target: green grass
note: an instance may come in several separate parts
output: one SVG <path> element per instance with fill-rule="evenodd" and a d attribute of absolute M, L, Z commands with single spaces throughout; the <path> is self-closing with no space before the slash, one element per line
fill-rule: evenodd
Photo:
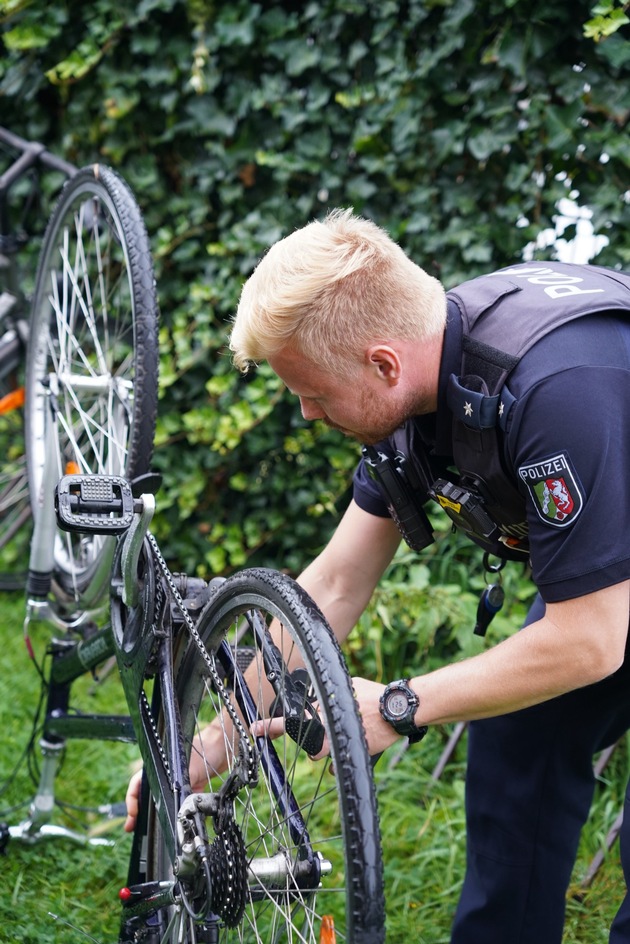
<path fill-rule="evenodd" d="M 407 751 L 397 765 L 390 769 L 387 755 L 378 763 L 377 774 L 385 862 L 389 944 L 446 944 L 463 873 L 465 846 L 463 791 L 465 745 L 462 741 L 439 783 L 432 782 L 431 773 L 449 732 L 436 730 L 419 746 Z M 100 944 L 109 944 L 116 939 L 118 918 L 117 890 L 124 885 L 131 838 L 123 833 L 120 822 L 110 822 L 108 836 L 117 842 L 113 848 L 87 848 L 60 841 L 32 846 L 12 842 L 0 862 L 4 890 L 0 900 L 0 926 L 10 933 L 10 941 L 26 944 L 84 944 L 89 938 L 61 921 L 86 931 Z M 604 944 L 608 939 L 608 928 L 625 890 L 615 845 L 588 891 L 580 884 L 622 805 L 629 761 L 624 745 L 616 750 L 596 797 L 591 818 L 585 829 L 568 901 L 565 944 Z M 22 595 L 0 594 L 0 644 L 2 655 L 0 781 L 5 782 L 30 738 L 32 712 L 37 704 L 39 684 L 22 639 Z M 122 800 L 136 751 L 132 745 L 86 743 L 69 745 L 57 792 L 66 803 L 88 805 Z M 103 680 L 83 679 L 78 694 L 83 709 L 123 711 L 122 694 L 114 671 Z M 28 801 L 34 789 L 24 765 L 0 798 L 0 809 Z M 46 637 L 44 629 L 33 629 L 36 651 L 40 651 Z M 2 817 L 15 824 L 23 817 L 24 809 Z"/>
<path fill-rule="evenodd" d="M 408 750 L 393 770 L 388 770 L 386 755 L 376 769 L 385 862 L 389 944 L 401 944 L 409 940 L 422 944 L 447 944 L 465 864 L 464 777 L 465 773 L 465 736 L 438 782 L 432 780 L 431 773 L 450 732 L 434 730 L 419 747 Z M 615 752 L 598 787 L 589 822 L 584 830 L 568 898 L 564 943 L 573 944 L 603 944 L 608 941 L 608 929 L 625 892 L 619 857 L 619 845 L 615 843 L 589 888 L 581 887 L 593 857 L 604 844 L 606 836 L 622 806 L 628 770 L 626 745 L 621 745 Z"/>
<path fill-rule="evenodd" d="M 5 857 L 0 860 L 4 891 L 0 899 L 0 927 L 9 930 L 12 944 L 87 944 L 86 931 L 102 944 L 116 940 L 119 914 L 118 891 L 125 883 L 131 838 L 122 832 L 121 821 L 106 821 L 107 837 L 117 840 L 113 847 L 88 847 L 51 839 L 32 846 L 10 840 Z M 12 773 L 31 736 L 33 715 L 39 699 L 39 678 L 29 658 L 22 636 L 23 603 L 22 594 L 0 594 L 0 646 L 2 653 L 2 680 L 0 692 L 2 731 L 0 742 L 0 781 L 3 785 Z M 133 745 L 85 741 L 69 743 L 57 785 L 58 799 L 74 806 L 94 806 L 123 800 L 131 766 L 137 752 Z M 84 710 L 124 712 L 123 696 L 114 671 L 100 683 L 88 676 L 77 687 L 78 705 Z M 26 764 L 21 764 L 14 779 L 0 796 L 0 809 L 4 810 L 21 804 L 21 808 L 0 818 L 14 825 L 26 816 L 34 787 Z M 74 828 L 77 822 L 98 829 L 100 820 L 95 814 L 70 810 L 56 813 L 54 822 Z M 40 655 L 47 635 L 44 627 L 31 628 L 36 653 Z M 78 931 L 61 922 L 70 922 Z"/>

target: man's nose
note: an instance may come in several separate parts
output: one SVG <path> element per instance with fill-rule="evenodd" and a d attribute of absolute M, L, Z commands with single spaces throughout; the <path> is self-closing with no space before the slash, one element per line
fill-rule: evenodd
<path fill-rule="evenodd" d="M 300 404 L 302 415 L 305 420 L 313 420 L 325 418 L 325 412 L 315 402 L 300 397 Z"/>

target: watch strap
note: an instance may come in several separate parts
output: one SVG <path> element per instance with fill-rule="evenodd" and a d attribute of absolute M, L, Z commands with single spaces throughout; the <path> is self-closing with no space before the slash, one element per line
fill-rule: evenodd
<path fill-rule="evenodd" d="M 428 730 L 428 726 L 416 724 L 414 719 L 415 713 L 420 703 L 419 696 L 409 687 L 409 678 L 404 678 L 387 685 L 379 701 L 381 715 L 394 729 L 399 735 L 407 737 L 410 743 L 416 743 L 423 739 Z M 396 691 L 404 693 L 408 700 L 409 712 L 406 717 L 395 718 L 386 709 L 388 696 Z"/>

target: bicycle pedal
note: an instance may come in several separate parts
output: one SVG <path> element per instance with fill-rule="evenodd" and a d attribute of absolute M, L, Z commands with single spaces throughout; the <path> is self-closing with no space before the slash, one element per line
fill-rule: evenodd
<path fill-rule="evenodd" d="M 134 501 L 130 484 L 120 476 L 96 475 L 67 475 L 62 477 L 55 490 L 55 508 L 58 524 L 61 529 L 69 532 L 111 534 L 122 534 L 131 526 L 134 512 Z"/>
<path fill-rule="evenodd" d="M 303 716 L 298 718 L 292 717 L 287 718 L 285 722 L 285 728 L 286 732 L 298 746 L 310 756 L 314 756 L 320 752 L 322 748 L 325 736 L 325 728 L 316 716 L 308 720 Z"/>
<path fill-rule="evenodd" d="M 257 651 L 255 647 L 241 646 L 233 648 L 233 656 L 236 664 L 241 672 L 245 672 L 255 657 Z"/>
<path fill-rule="evenodd" d="M 325 736 L 325 730 L 313 705 L 309 696 L 310 679 L 305 669 L 297 668 L 287 676 L 286 690 L 281 694 L 276 695 L 269 709 L 270 717 L 285 717 L 285 730 L 287 734 L 302 749 L 309 755 L 317 755 L 322 748 Z"/>
<path fill-rule="evenodd" d="M 208 583 L 200 578 L 192 578 L 184 574 L 179 575 L 174 575 L 180 582 L 179 590 L 184 599 L 184 603 L 188 612 L 192 615 L 197 615 L 209 601 L 226 579 L 222 577 L 216 577 L 211 579 Z"/>

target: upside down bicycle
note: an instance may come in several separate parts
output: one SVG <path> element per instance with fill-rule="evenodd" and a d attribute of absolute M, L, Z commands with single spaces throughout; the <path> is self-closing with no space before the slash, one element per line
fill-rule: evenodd
<path fill-rule="evenodd" d="M 115 653 L 145 771 L 140 820 L 136 828 L 128 883 L 123 891 L 121 941 L 321 941 L 328 928 L 338 941 L 382 942 L 384 914 L 380 852 L 371 767 L 344 659 L 327 624 L 306 593 L 287 576 L 267 569 L 250 569 L 211 583 L 170 573 L 148 528 L 155 503 L 150 492 L 134 499 L 129 483 L 118 477 L 70 476 L 60 480 L 57 505 L 65 527 L 98 534 L 121 530 L 111 578 L 111 626 L 69 650 L 63 648 L 53 656 L 51 693 L 67 685 L 70 677 Z M 103 723 L 102 719 L 69 715 L 48 712 L 47 735 L 65 738 Z M 248 733 L 253 721 L 278 715 L 284 718 L 285 735 L 275 739 Z M 188 770 L 193 765 L 203 770 L 210 790 L 193 793 Z M 218 732 L 221 749 L 208 749 L 203 735 L 211 726 Z M 326 736 L 331 755 L 314 761 Z"/>
<path fill-rule="evenodd" d="M 2 829 L 3 843 L 72 835 L 54 823 L 55 785 L 66 744 L 72 738 L 137 742 L 144 767 L 141 804 L 126 882 L 121 891 L 119 942 L 330 942 L 377 944 L 385 938 L 380 844 L 371 763 L 344 659 L 326 622 L 306 593 L 288 577 L 272 570 L 253 569 L 210 581 L 170 573 L 150 529 L 157 482 L 149 472 L 157 401 L 157 303 L 150 250 L 141 214 L 128 187 L 112 169 L 97 165 L 74 173 L 63 190 L 44 237 L 29 326 L 25 428 L 26 466 L 34 523 L 30 550 L 25 629 L 35 622 L 50 628 L 42 680 L 44 715 L 39 736 L 40 778 L 25 821 Z M 126 716 L 82 713 L 73 709 L 72 683 L 115 658 L 129 710 Z M 283 716 L 285 733 L 274 739 L 250 731 L 255 720 Z M 318 757 L 325 738 L 330 755 Z"/>

